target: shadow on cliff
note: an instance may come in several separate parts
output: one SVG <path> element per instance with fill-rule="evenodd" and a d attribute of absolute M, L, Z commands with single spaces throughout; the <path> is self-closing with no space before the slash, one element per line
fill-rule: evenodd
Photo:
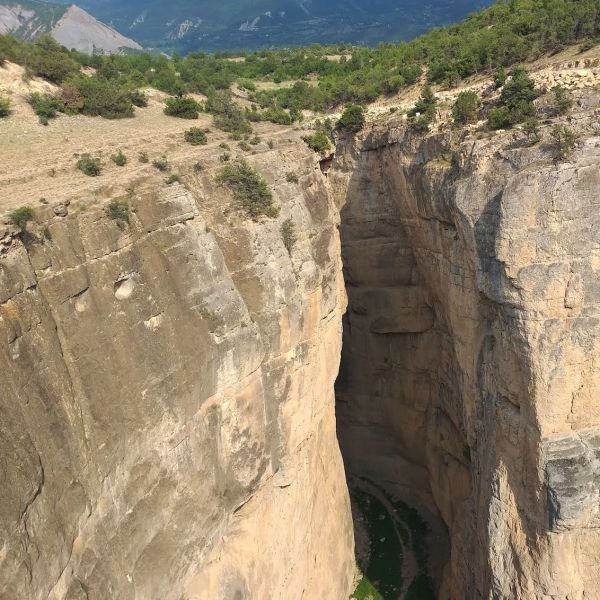
<path fill-rule="evenodd" d="M 484 582 L 487 588 L 481 591 L 503 598 L 508 586 L 513 597 L 525 597 L 528 593 L 524 576 L 525 569 L 522 563 L 534 561 L 540 538 L 545 534 L 547 520 L 545 501 L 535 493 L 538 467 L 536 453 L 527 451 L 540 445 L 540 434 L 532 406 L 526 401 L 531 395 L 531 385 L 535 379 L 529 358 L 531 354 L 525 334 L 518 322 L 528 318 L 515 299 L 519 292 L 507 275 L 505 265 L 497 258 L 497 245 L 503 217 L 503 194 L 501 189 L 487 202 L 474 226 L 474 234 L 478 263 L 477 283 L 480 296 L 481 313 L 485 318 L 481 341 L 477 353 L 476 383 L 478 392 L 476 469 L 479 476 L 477 484 L 479 495 L 485 501 L 478 506 L 477 517 L 481 548 L 488 556 Z"/>
<path fill-rule="evenodd" d="M 435 343 L 434 317 L 423 288 L 414 280 L 416 263 L 405 233 L 398 204 L 385 180 L 386 157 L 381 157 L 374 146 L 358 155 L 357 164 L 350 174 L 340 228 L 344 274 L 349 303 L 343 322 L 342 360 L 336 387 L 336 405 L 338 436 L 352 495 L 357 561 L 368 579 L 379 581 L 377 592 L 386 600 L 401 598 L 433 599 L 449 556 L 447 531 L 437 510 L 428 481 L 425 436 L 430 413 L 422 405 L 430 380 L 421 363 L 428 361 L 423 348 Z M 402 364 L 403 356 L 415 354 L 408 369 Z M 368 582 L 363 579 L 360 592 L 369 593 Z M 365 144 L 376 146 L 371 139 Z"/>
<path fill-rule="evenodd" d="M 434 547 L 429 570 L 441 585 L 440 598 L 487 598 L 490 593 L 502 595 L 492 563 L 499 554 L 517 577 L 510 587 L 519 598 L 522 547 L 533 549 L 540 527 L 525 517 L 540 511 L 537 498 L 528 497 L 522 478 L 535 473 L 535 457 L 526 456 L 524 436 L 537 434 L 532 418 L 520 404 L 531 378 L 524 338 L 513 323 L 517 309 L 503 295 L 510 283 L 494 251 L 502 216 L 501 191 L 491 194 L 471 227 L 475 248 L 461 237 L 465 217 L 455 207 L 456 183 L 468 174 L 461 171 L 450 150 L 440 139 L 398 138 L 388 131 L 370 135 L 355 153 L 353 169 L 348 169 L 348 147 L 342 147 L 349 179 L 340 227 L 344 273 L 349 300 L 344 322 L 342 360 L 336 385 L 338 437 L 349 481 L 367 480 L 393 493 L 400 493 L 419 507 L 430 507 L 428 523 L 440 522 L 442 517 L 451 534 L 452 562 L 446 545 L 444 525 L 438 525 L 430 539 Z M 409 318 L 385 331 L 373 331 L 369 320 L 373 312 L 389 310 L 388 298 L 413 298 L 417 290 L 420 304 L 394 307 Z M 455 328 L 470 331 L 470 367 L 463 367 L 457 356 Z M 474 266 L 473 289 L 449 294 L 447 284 Z M 364 562 L 366 525 L 354 522 L 357 557 Z M 472 302 L 474 314 L 461 316 L 449 303 L 461 293 L 467 306 Z M 425 309 L 434 311 L 434 323 L 428 327 L 416 325 Z M 511 525 L 502 511 L 508 507 L 516 511 Z M 465 264 L 452 266 L 451 257 L 466 257 Z M 477 327 L 463 324 L 460 319 L 476 319 Z M 521 532 L 509 531 L 516 521 Z"/>

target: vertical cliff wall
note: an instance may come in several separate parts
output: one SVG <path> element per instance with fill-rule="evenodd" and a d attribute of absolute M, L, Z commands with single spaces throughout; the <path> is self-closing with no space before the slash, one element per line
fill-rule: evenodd
<path fill-rule="evenodd" d="M 347 468 L 351 475 L 370 479 L 438 516 L 448 530 L 450 553 L 439 592 L 442 599 L 552 599 L 597 598 L 600 587 L 599 483 L 596 472 L 599 453 L 600 419 L 594 404 L 598 391 L 599 310 L 598 306 L 600 152 L 593 110 L 580 111 L 571 123 L 584 139 L 570 161 L 554 162 L 555 152 L 547 142 L 530 148 L 511 133 L 478 139 L 450 133 L 424 137 L 407 133 L 400 121 L 372 129 L 357 142 L 342 142 L 333 175 L 342 208 L 341 234 L 349 303 L 344 323 L 343 359 L 338 384 L 338 432 Z"/>
<path fill-rule="evenodd" d="M 344 473 L 335 433 L 333 385 L 338 369 L 345 295 L 341 275 L 337 212 L 312 153 L 302 144 L 280 144 L 281 149 L 252 157 L 253 164 L 267 177 L 282 211 L 278 219 L 252 221 L 233 208 L 227 191 L 213 184 L 213 173 L 180 165 L 187 185 L 168 185 L 154 174 L 132 184 L 126 196 L 132 210 L 128 225 L 109 218 L 105 202 L 85 201 L 39 208 L 25 235 L 9 224 L 0 227 L 0 445 L 2 483 L 0 487 L 0 597 L 7 600 L 205 599 L 234 600 L 261 598 L 347 598 L 353 570 L 352 526 Z M 286 217 L 294 220 L 299 239 L 288 254 L 279 229 Z M 300 184 L 285 181 L 286 168 L 298 173 Z"/>

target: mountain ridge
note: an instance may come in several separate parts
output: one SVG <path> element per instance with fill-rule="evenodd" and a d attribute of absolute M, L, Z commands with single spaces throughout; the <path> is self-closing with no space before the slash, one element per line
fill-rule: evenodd
<path fill-rule="evenodd" d="M 343 2 L 335 0 L 326 4 L 316 3 L 309 0 L 225 0 L 220 3 L 186 0 L 176 0 L 167 7 L 157 0 L 122 3 L 112 0 L 83 0 L 81 6 L 125 35 L 132 35 L 146 47 L 177 50 L 181 52 L 200 50 L 231 50 L 346 42 L 361 45 L 375 45 L 380 42 L 406 40 L 439 26 L 457 21 L 473 11 L 491 4 L 488 0 L 440 0 L 426 4 L 413 0 L 409 0 L 401 7 L 390 0 L 374 0 L 367 6 L 362 2 Z"/>
<path fill-rule="evenodd" d="M 80 7 L 73 4 L 53 4 L 36 0 L 0 0 L 0 34 L 9 33 L 20 39 L 31 41 L 43 33 L 48 33 L 65 47 L 89 53 L 117 52 L 124 48 L 141 50 L 141 45 L 98 20 Z"/>

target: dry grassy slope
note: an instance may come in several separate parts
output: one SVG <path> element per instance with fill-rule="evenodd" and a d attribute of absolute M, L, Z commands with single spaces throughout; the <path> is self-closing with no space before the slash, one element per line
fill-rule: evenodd
<path fill-rule="evenodd" d="M 136 110 L 136 118 L 114 121 L 80 116 L 74 117 L 60 116 L 47 127 L 40 126 L 26 101 L 26 96 L 32 91 L 53 91 L 53 86 L 40 80 L 22 81 L 22 67 L 7 63 L 0 71 L 0 94 L 12 98 L 13 115 L 0 121 L 0 189 L 0 215 L 24 204 L 36 205 L 42 197 L 50 203 L 81 198 L 98 201 L 122 194 L 132 181 L 156 172 L 151 165 L 138 163 L 137 154 L 147 152 L 151 160 L 165 154 L 176 170 L 178 163 L 188 166 L 201 159 L 209 167 L 219 165 L 218 158 L 222 151 L 218 145 L 227 140 L 234 154 L 243 154 L 225 133 L 213 129 L 206 147 L 191 147 L 183 141 L 183 132 L 192 125 L 211 127 L 211 117 L 204 115 L 196 122 L 167 117 L 162 112 L 165 94 L 149 89 L 150 107 Z M 547 89 L 555 82 L 562 83 L 571 88 L 600 85 L 600 46 L 580 55 L 575 47 L 549 58 L 542 59 L 528 66 L 537 82 Z M 404 90 L 398 95 L 378 101 L 367 107 L 369 121 L 382 121 L 392 108 L 402 112 L 413 105 L 419 94 L 420 84 Z M 482 75 L 465 80 L 460 87 L 450 90 L 436 89 L 442 114 L 448 110 L 457 94 L 464 89 L 475 89 L 481 92 L 490 86 L 490 77 Z M 266 140 L 298 140 L 301 134 L 289 127 L 261 124 L 255 128 L 264 141 L 253 150 L 258 152 L 267 150 Z M 105 167 L 101 177 L 89 178 L 75 169 L 77 156 L 84 153 L 102 156 Z M 116 167 L 109 158 L 119 148 L 130 158 L 125 168 Z M 586 74 L 582 75 L 584 64 L 596 65 L 585 70 Z M 333 113 L 331 118 L 336 119 L 339 113 Z"/>
<path fill-rule="evenodd" d="M 24 205 L 38 206 L 41 197 L 51 203 L 80 200 L 97 202 L 123 194 L 133 181 L 146 178 L 158 172 L 149 164 L 154 159 L 166 154 L 174 173 L 201 161 L 207 169 L 220 165 L 219 156 L 224 152 L 218 145 L 225 141 L 230 144 L 232 156 L 247 154 L 240 151 L 236 142 L 229 140 L 227 134 L 212 128 L 207 146 L 192 147 L 183 140 L 184 131 L 193 126 L 211 128 L 211 117 L 203 115 L 196 121 L 167 117 L 162 112 L 165 94 L 149 89 L 150 100 L 148 108 L 136 109 L 135 118 L 114 121 L 98 118 L 60 115 L 46 127 L 41 126 L 24 98 L 32 91 L 52 91 L 52 86 L 44 82 L 34 80 L 27 84 L 21 80 L 22 68 L 9 64 L 0 70 L 0 94 L 11 98 L 13 113 L 0 121 L 0 214 L 5 214 L 16 207 Z M 279 149 L 290 140 L 299 143 L 300 133 L 288 127 L 260 124 L 254 128 L 263 141 L 252 149 L 259 154 L 268 150 L 267 141 L 273 139 Z M 104 169 L 100 177 L 87 177 L 75 168 L 77 157 L 85 152 L 103 158 Z M 116 167 L 109 157 L 120 149 L 129 157 L 126 167 Z M 147 152 L 150 162 L 144 165 L 138 161 L 139 152 Z"/>

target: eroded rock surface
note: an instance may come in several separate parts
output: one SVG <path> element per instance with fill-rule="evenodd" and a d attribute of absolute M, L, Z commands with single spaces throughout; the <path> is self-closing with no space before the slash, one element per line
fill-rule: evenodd
<path fill-rule="evenodd" d="M 40 208 L 25 235 L 10 227 L 2 234 L 0 260 L 0 441 L 2 484 L 0 488 L 0 597 L 7 600 L 86 599 L 210 600 L 342 598 L 349 594 L 353 572 L 352 526 L 345 477 L 335 433 L 333 386 L 339 364 L 342 314 L 345 306 L 337 228 L 338 214 L 310 150 L 298 146 L 293 159 L 301 184 L 288 183 L 279 168 L 290 159 L 271 151 L 252 159 L 273 186 L 282 213 L 278 219 L 248 220 L 231 208 L 231 197 L 212 183 L 212 174 L 187 175 L 188 188 L 152 177 L 130 190 L 131 215 L 129 225 L 110 219 L 102 203 Z M 293 218 L 299 238 L 290 255 L 283 245 L 280 222 Z"/>
<path fill-rule="evenodd" d="M 370 478 L 437 514 L 449 532 L 450 552 L 440 591 L 440 599 L 561 599 L 600 598 L 600 554 L 598 457 L 600 449 L 600 412 L 596 409 L 600 372 L 597 363 L 600 341 L 599 237 L 600 143 L 596 129 L 598 97 L 591 94 L 582 101 L 570 125 L 583 136 L 580 146 L 569 161 L 557 161 L 546 130 L 542 144 L 530 147 L 514 132 L 481 139 L 450 133 L 424 137 L 409 133 L 401 123 L 377 126 L 355 143 L 345 142 L 331 174 L 343 206 L 341 232 L 349 305 L 344 327 L 343 359 L 338 387 L 338 431 L 347 469 L 354 475 Z"/>

